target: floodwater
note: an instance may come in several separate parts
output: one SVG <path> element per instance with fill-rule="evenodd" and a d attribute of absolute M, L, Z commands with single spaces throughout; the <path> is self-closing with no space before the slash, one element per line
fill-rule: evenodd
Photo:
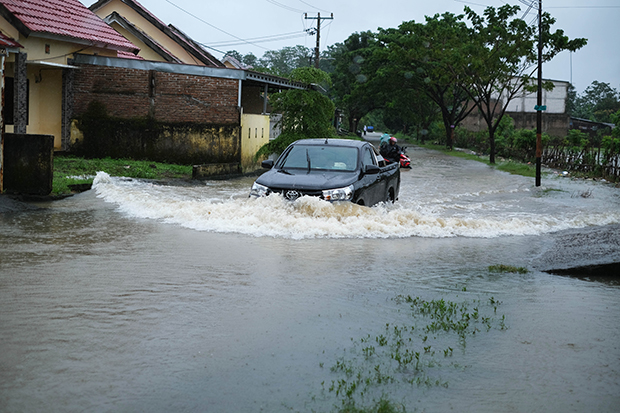
<path fill-rule="evenodd" d="M 450 157 L 418 148 L 409 150 L 414 169 L 403 172 L 400 199 L 394 204 L 369 208 L 302 198 L 290 204 L 277 197 L 248 199 L 251 178 L 171 186 L 98 174 L 92 190 L 63 200 L 40 205 L 39 211 L 0 214 L 0 410 L 8 412 L 202 411 L 215 412 L 335 411 L 345 400 L 364 407 L 381 395 L 410 411 L 509 412 L 616 412 L 620 401 L 620 286 L 614 279 L 599 281 L 548 274 L 545 270 L 620 261 L 620 190 L 609 184 L 545 175 L 541 189 L 531 179 L 499 172 L 483 164 Z M 429 302 L 457 303 L 486 318 L 461 338 L 449 330 L 423 330 L 434 319 L 412 312 L 402 296 L 418 297 Z M 411 326 L 407 351 L 417 352 L 423 361 L 415 368 L 399 368 L 392 359 L 397 345 L 379 343 L 395 326 Z M 491 265 L 526 267 L 527 273 L 488 271 Z M 349 386 L 359 378 L 349 400 L 338 384 Z M 368 342 L 377 350 L 373 356 L 363 352 Z M 352 367 L 347 371 L 332 368 L 340 362 Z M 389 376 L 373 375 L 379 368 Z"/>

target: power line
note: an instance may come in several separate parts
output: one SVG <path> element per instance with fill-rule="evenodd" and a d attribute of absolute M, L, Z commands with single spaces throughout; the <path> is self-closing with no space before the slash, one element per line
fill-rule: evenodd
<path fill-rule="evenodd" d="M 295 32 L 295 34 L 287 34 L 270 36 L 266 36 L 263 38 L 258 38 L 246 39 L 252 41 L 252 43 L 262 43 L 274 41 L 279 41 L 297 38 L 305 37 L 309 34 L 306 32 Z M 227 47 L 239 45 L 247 43 L 245 41 L 241 42 L 231 41 L 226 42 L 212 43 L 210 44 L 214 47 Z"/>
<path fill-rule="evenodd" d="M 321 9 L 312 5 L 305 1 L 302 0 L 298 0 L 302 3 L 310 7 L 319 11 L 322 11 L 327 13 L 328 11 Z"/>
<path fill-rule="evenodd" d="M 263 49 L 268 50 L 268 49 L 261 46 L 245 40 L 238 37 L 221 29 L 206 21 L 186 10 L 177 5 L 170 0 L 164 0 L 167 2 L 182 11 L 200 21 L 205 24 L 240 41 L 244 43 L 252 44 Z"/>
<path fill-rule="evenodd" d="M 274 0 L 265 0 L 268 2 L 272 4 L 287 10 L 298 13 L 303 13 L 304 11 L 302 10 L 293 8 L 284 4 L 278 2 Z"/>

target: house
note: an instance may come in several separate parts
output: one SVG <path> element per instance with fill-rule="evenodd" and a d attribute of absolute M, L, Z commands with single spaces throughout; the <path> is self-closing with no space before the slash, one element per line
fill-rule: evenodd
<path fill-rule="evenodd" d="M 5 77 L 6 89 L 4 109 L 6 132 L 54 135 L 54 148 L 62 149 L 62 137 L 69 133 L 69 113 L 67 109 L 67 97 L 70 87 L 67 81 L 67 75 L 76 69 L 69 62 L 74 53 L 116 57 L 119 53 L 134 54 L 139 52 L 139 48 L 120 35 L 77 0 L 0 0 L 0 32 L 5 42 L 14 42 L 21 47 L 7 48 L 7 55 L 2 72 Z"/>
<path fill-rule="evenodd" d="M 552 90 L 542 90 L 542 104 L 545 108 L 542 118 L 542 132 L 549 134 L 551 136 L 564 137 L 567 135 L 569 127 L 569 116 L 566 112 L 566 103 L 568 96 L 568 90 L 569 82 L 554 80 L 550 80 L 554 86 Z M 537 112 L 535 108 L 537 104 L 537 92 L 531 92 L 523 89 L 519 94 L 514 97 L 508 104 L 506 108 L 505 114 L 510 116 L 514 120 L 515 128 L 520 129 L 536 129 Z M 463 121 L 462 125 L 468 129 L 475 131 L 479 131 L 486 130 L 487 126 L 481 115 L 475 110 Z M 502 95 L 500 99 L 506 99 Z M 549 80 L 542 80 L 546 82 Z"/>
<path fill-rule="evenodd" d="M 0 0 L 0 32 L 8 48 L 5 69 L 8 87 L 15 95 L 3 108 L 8 115 L 6 132 L 54 135 L 54 149 L 97 156 L 131 157 L 194 164 L 198 163 L 224 165 L 245 173 L 261 167 L 253 158 L 257 149 L 269 140 L 271 128 L 268 100 L 269 93 L 286 88 L 306 88 L 304 84 L 265 74 L 227 67 L 179 29 L 171 25 L 167 26 L 134 0 L 100 0 L 88 9 L 77 0 Z"/>
<path fill-rule="evenodd" d="M 224 64 L 214 57 L 199 44 L 173 25 L 167 25 L 159 19 L 135 0 L 99 0 L 88 8 L 124 37 L 140 48 L 139 57 L 145 60 L 225 68 Z"/>
<path fill-rule="evenodd" d="M 139 157 L 146 149 L 149 159 L 191 163 L 214 164 L 219 171 L 237 166 L 244 172 L 260 169 L 260 165 L 254 158 L 256 151 L 273 137 L 275 118 L 271 116 L 268 101 L 268 93 L 289 88 L 306 88 L 303 84 L 275 76 L 254 72 L 241 65 L 219 61 L 200 44 L 192 39 L 175 26 L 165 24 L 136 0 L 99 0 L 89 8 L 140 49 L 135 59 L 126 59 L 120 54 L 117 59 L 77 55 L 72 63 L 82 68 L 74 74 L 74 118 L 83 117 L 92 101 L 102 103 L 111 119 L 139 120 L 146 119 L 152 124 L 147 130 L 128 132 L 117 131 L 116 135 L 131 136 L 132 141 L 125 141 L 125 146 L 110 142 L 105 151 L 99 143 L 95 149 L 112 156 L 121 153 Z M 77 142 L 84 142 L 83 131 L 74 129 L 69 145 L 75 148 Z M 79 123 L 74 124 L 79 130 Z"/>

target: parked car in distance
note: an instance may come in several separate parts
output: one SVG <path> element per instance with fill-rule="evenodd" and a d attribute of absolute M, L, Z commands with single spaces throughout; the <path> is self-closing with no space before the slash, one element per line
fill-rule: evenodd
<path fill-rule="evenodd" d="M 262 162 L 262 166 L 269 170 L 256 179 L 249 194 L 257 197 L 278 193 L 287 199 L 293 201 L 302 196 L 315 196 L 328 201 L 348 201 L 361 205 L 371 206 L 381 202 L 395 201 L 398 197 L 400 186 L 400 171 L 397 163 L 385 165 L 381 157 L 377 157 L 376 149 L 369 143 L 361 140 L 331 139 L 307 139 L 299 140 L 289 145 L 276 161 L 268 160 Z"/>
<path fill-rule="evenodd" d="M 367 132 L 374 132 L 374 126 L 367 126 L 366 128 Z"/>

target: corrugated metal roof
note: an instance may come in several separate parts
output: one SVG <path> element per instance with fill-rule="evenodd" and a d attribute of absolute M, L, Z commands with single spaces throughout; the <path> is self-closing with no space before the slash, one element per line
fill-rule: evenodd
<path fill-rule="evenodd" d="M 94 46 L 134 52 L 139 49 L 109 26 L 86 7 L 78 0 L 0 0 L 0 4 L 4 6 L 15 18 L 21 22 L 27 31 L 24 35 L 28 36 L 34 33 L 50 34 L 84 41 Z M 17 27 L 21 32 L 24 28 Z"/>

